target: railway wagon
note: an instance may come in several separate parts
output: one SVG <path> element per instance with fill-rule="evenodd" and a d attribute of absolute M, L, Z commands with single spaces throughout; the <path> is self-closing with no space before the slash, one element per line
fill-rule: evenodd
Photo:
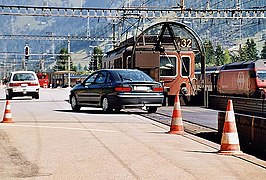
<path fill-rule="evenodd" d="M 102 61 L 102 68 L 111 68 L 138 69 L 143 71 L 153 78 L 153 79 L 162 83 L 165 90 L 165 95 L 170 103 L 172 103 L 176 94 L 181 94 L 185 103 L 189 103 L 191 96 L 195 95 L 195 85 L 196 81 L 194 71 L 195 73 L 195 54 L 194 47 L 196 43 L 193 44 L 194 39 L 189 33 L 185 33 L 183 29 L 174 24 L 166 23 L 160 23 L 154 26 L 153 26 L 136 38 L 132 37 L 121 43 L 119 47 L 107 53 L 107 54 Z"/>
<path fill-rule="evenodd" d="M 41 87 L 45 88 L 49 87 L 50 82 L 49 78 L 49 74 L 45 72 L 37 72 L 36 75 L 37 75 L 40 86 Z"/>
<path fill-rule="evenodd" d="M 214 94 L 218 93 L 217 92 L 217 82 L 219 74 L 219 72 L 222 66 L 208 66 L 210 67 L 206 67 L 205 70 L 206 74 L 205 75 L 205 86 L 206 91 L 212 92 Z M 203 83 L 201 79 L 202 73 L 201 75 L 201 70 L 200 68 L 196 68 L 195 71 L 195 77 L 197 81 L 196 82 L 196 89 L 198 92 L 202 90 L 202 85 Z"/>
<path fill-rule="evenodd" d="M 247 61 L 237 62 L 229 64 L 224 65 L 220 70 L 217 82 L 217 94 L 235 95 L 248 97 L 265 98 L 266 88 L 266 60 L 264 59 L 259 59 L 261 60 Z"/>

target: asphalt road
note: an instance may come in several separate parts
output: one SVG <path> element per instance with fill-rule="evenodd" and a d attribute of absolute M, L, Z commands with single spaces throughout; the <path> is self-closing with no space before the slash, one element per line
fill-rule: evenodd
<path fill-rule="evenodd" d="M 203 139 L 188 134 L 181 136 L 167 134 L 169 127 L 141 117 L 137 114 L 123 111 L 116 114 L 103 114 L 101 109 L 91 108 L 83 108 L 81 112 L 77 113 L 71 111 L 70 106 L 66 101 L 68 97 L 68 89 L 41 89 L 40 99 L 18 98 L 10 101 L 13 123 L 0 123 L 0 179 L 19 179 L 23 178 L 32 179 L 205 179 L 264 179 L 266 175 L 266 163 L 251 156 L 244 154 L 237 156 L 228 156 L 218 155 L 219 146 Z M 3 90 L 0 90 L 0 117 L 3 117 L 5 102 Z"/>

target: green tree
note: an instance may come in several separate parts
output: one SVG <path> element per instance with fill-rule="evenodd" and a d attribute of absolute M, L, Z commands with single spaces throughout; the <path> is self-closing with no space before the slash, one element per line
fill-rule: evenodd
<path fill-rule="evenodd" d="M 77 72 L 77 66 L 75 66 L 73 65 L 73 61 L 71 61 L 72 65 L 71 66 L 71 71 L 73 71 Z"/>
<path fill-rule="evenodd" d="M 88 71 L 88 66 L 86 64 L 83 69 L 84 71 Z"/>
<path fill-rule="evenodd" d="M 207 40 L 204 44 L 204 46 L 206 54 L 206 65 L 210 66 L 215 65 L 215 54 L 213 46 L 210 40 L 208 42 Z"/>
<path fill-rule="evenodd" d="M 68 49 L 66 48 L 62 48 L 59 53 L 61 55 L 57 56 L 56 60 L 56 64 L 54 68 L 52 68 L 56 71 L 63 71 L 68 70 L 68 60 L 69 56 L 68 53 Z M 70 58 L 70 70 L 75 71 L 76 71 L 76 68 L 73 66 L 73 62 Z"/>
<path fill-rule="evenodd" d="M 224 63 L 224 54 L 222 48 L 220 44 L 218 44 L 215 51 L 215 57 L 216 61 L 215 65 L 220 66 L 218 65 L 223 65 Z"/>
<path fill-rule="evenodd" d="M 247 47 L 247 55 L 249 60 L 254 60 L 258 59 L 258 52 L 256 46 L 256 42 L 255 44 L 254 39 L 249 40 L 249 38 L 246 43 Z"/>
<path fill-rule="evenodd" d="M 103 68 L 102 67 L 102 66 L 103 50 L 98 47 L 95 47 L 93 51 L 92 59 L 91 60 L 93 64 L 93 69 L 91 70 L 95 70 Z"/>
<path fill-rule="evenodd" d="M 240 61 L 242 61 L 255 60 L 259 58 L 258 56 L 258 52 L 256 46 L 256 44 L 253 39 L 247 39 L 247 40 L 243 47 L 239 49 Z"/>
<path fill-rule="evenodd" d="M 67 70 L 68 60 L 68 50 L 66 48 L 62 48 L 59 53 L 60 55 L 56 57 L 56 64 L 54 68 L 52 68 L 56 71 L 60 71 Z"/>
<path fill-rule="evenodd" d="M 265 40 L 261 53 L 261 59 L 266 59 L 266 42 Z"/>
<path fill-rule="evenodd" d="M 248 48 L 246 44 L 244 46 L 239 48 L 239 57 L 238 61 L 245 61 L 249 60 L 249 58 L 247 50 Z"/>
<path fill-rule="evenodd" d="M 80 63 L 78 63 L 77 68 L 78 73 L 79 72 L 82 71 L 82 68 Z"/>
<path fill-rule="evenodd" d="M 231 62 L 235 62 L 239 61 L 239 56 L 233 53 L 231 54 L 230 55 Z"/>
<path fill-rule="evenodd" d="M 232 62 L 230 54 L 228 50 L 225 50 L 224 53 L 224 64 L 228 64 Z"/>

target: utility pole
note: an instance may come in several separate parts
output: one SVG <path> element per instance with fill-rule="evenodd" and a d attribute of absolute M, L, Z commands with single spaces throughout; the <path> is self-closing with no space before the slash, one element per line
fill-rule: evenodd
<path fill-rule="evenodd" d="M 52 55 L 54 61 L 55 58 L 55 54 L 54 56 L 55 52 L 55 37 L 53 37 L 52 42 L 52 51 L 53 57 Z M 52 37 L 54 35 L 53 31 L 52 33 Z"/>
<path fill-rule="evenodd" d="M 182 10 L 185 6 L 184 4 L 186 3 L 184 1 L 186 0 L 180 0 L 180 6 Z"/>
<path fill-rule="evenodd" d="M 7 63 L 6 59 L 7 59 L 6 53 L 6 49 L 5 49 L 4 62 L 4 76 L 6 79 L 7 75 Z"/>
<path fill-rule="evenodd" d="M 88 16 L 87 21 L 87 38 L 90 37 L 90 18 Z"/>
<path fill-rule="evenodd" d="M 184 10 L 185 8 L 185 2 L 184 1 L 186 0 L 180 0 L 180 6 L 181 10 Z"/>
<path fill-rule="evenodd" d="M 115 30 L 115 22 L 113 21 L 112 29 L 113 33 L 113 47 L 115 50 L 116 40 L 115 42 L 116 38 L 115 33 L 116 35 Z"/>
<path fill-rule="evenodd" d="M 241 47 L 242 35 L 242 18 L 239 18 L 239 34 L 240 32 L 239 37 L 239 48 L 243 48 Z M 236 10 L 242 9 L 241 8 L 241 0 L 236 0 Z"/>
<path fill-rule="evenodd" d="M 70 87 L 70 68 L 71 70 L 70 65 L 70 35 L 68 35 L 68 87 Z"/>

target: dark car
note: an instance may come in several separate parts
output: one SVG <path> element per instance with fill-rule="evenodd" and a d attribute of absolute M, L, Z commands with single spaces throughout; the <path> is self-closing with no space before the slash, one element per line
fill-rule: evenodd
<path fill-rule="evenodd" d="M 98 107 L 102 107 L 103 111 L 108 112 L 115 110 L 115 111 L 119 111 L 123 108 L 145 108 L 150 113 L 156 112 L 158 107 L 162 106 L 163 100 L 164 99 L 163 92 L 163 88 L 161 83 L 155 81 L 145 73 L 139 70 L 129 69 L 104 69 L 95 72 L 90 75 L 81 83 L 77 85 L 70 91 L 69 100 L 71 106 L 74 111 L 79 111 L 81 107 L 92 106 Z"/>

